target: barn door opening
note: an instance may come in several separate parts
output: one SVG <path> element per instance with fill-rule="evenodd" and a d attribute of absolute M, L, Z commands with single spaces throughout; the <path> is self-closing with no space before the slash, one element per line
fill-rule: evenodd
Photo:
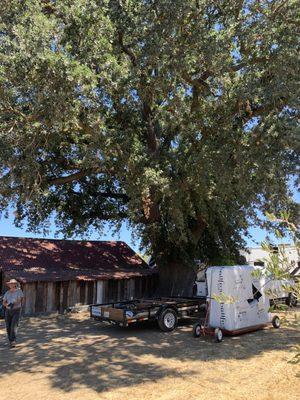
<path fill-rule="evenodd" d="M 85 304 L 86 294 L 86 286 L 85 281 L 81 281 L 79 282 L 80 290 L 80 296 L 79 301 L 81 305 L 84 305 Z"/>
<path fill-rule="evenodd" d="M 62 288 L 63 292 L 62 299 L 62 306 L 60 312 L 63 313 L 68 307 L 68 295 L 69 285 L 69 281 L 66 281 L 62 282 Z"/>
<path fill-rule="evenodd" d="M 94 281 L 88 281 L 87 286 L 87 304 L 91 304 L 93 303 L 94 291 Z"/>
<path fill-rule="evenodd" d="M 35 289 L 36 293 L 35 306 L 35 312 L 38 313 L 45 312 L 46 310 L 46 300 L 47 298 L 45 290 L 47 288 L 47 284 L 46 284 L 43 282 L 36 282 Z"/>
<path fill-rule="evenodd" d="M 56 309 L 59 313 L 60 312 L 62 304 L 61 301 L 61 282 L 55 282 L 55 311 Z"/>

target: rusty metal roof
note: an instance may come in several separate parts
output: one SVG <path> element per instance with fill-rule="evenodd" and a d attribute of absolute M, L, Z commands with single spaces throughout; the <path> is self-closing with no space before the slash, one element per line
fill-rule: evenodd
<path fill-rule="evenodd" d="M 5 274 L 5 278 L 14 278 L 24 283 L 38 281 L 95 280 L 120 279 L 128 279 L 133 277 L 150 275 L 154 273 L 147 265 L 138 254 L 135 253 L 125 242 L 119 241 L 85 241 L 7 237 L 0 236 L 0 268 Z"/>

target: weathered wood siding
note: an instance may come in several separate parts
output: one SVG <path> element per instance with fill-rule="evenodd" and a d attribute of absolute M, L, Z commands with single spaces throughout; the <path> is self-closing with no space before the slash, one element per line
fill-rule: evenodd
<path fill-rule="evenodd" d="M 24 293 L 24 313 L 27 314 L 31 314 L 35 312 L 36 294 L 36 283 L 29 283 L 25 285 L 24 285 L 23 289 Z"/>
<path fill-rule="evenodd" d="M 143 277 L 139 277 L 132 279 L 96 281 L 73 281 L 51 282 L 40 282 L 28 283 L 21 286 L 24 292 L 24 305 L 23 309 L 25 314 L 29 315 L 37 313 L 54 312 L 63 312 L 69 307 L 81 305 L 85 305 L 99 302 L 104 303 L 126 300 L 130 300 L 136 298 L 150 297 L 154 295 L 157 285 L 157 275 Z"/>

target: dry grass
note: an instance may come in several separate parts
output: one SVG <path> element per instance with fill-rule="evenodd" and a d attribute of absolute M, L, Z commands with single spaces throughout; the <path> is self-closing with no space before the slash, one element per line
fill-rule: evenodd
<path fill-rule="evenodd" d="M 294 350 L 300 339 L 300 332 L 288 326 L 279 330 L 269 329 L 236 337 L 228 337 L 220 344 L 215 344 L 211 337 L 194 339 L 191 334 L 191 326 L 180 326 L 176 331 L 169 333 L 160 332 L 155 325 L 146 325 L 124 329 L 97 323 L 88 319 L 86 314 L 55 317 L 23 319 L 21 323 L 18 348 L 11 350 L 7 348 L 3 321 L 0 321 L 0 399 L 29 400 L 93 400 L 97 399 L 110 400 L 158 400 L 247 399 L 299 399 L 299 367 L 288 362 L 294 355 Z"/>

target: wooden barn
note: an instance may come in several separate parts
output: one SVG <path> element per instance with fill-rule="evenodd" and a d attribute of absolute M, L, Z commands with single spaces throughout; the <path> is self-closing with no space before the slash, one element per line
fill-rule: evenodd
<path fill-rule="evenodd" d="M 25 296 L 23 311 L 27 315 L 50 312 L 62 312 L 69 307 L 94 303 L 101 303 L 145 297 L 149 297 L 155 292 L 157 277 L 156 271 L 148 267 L 141 257 L 132 250 L 126 243 L 119 241 L 81 241 L 23 238 L 0 237 L 0 290 L 2 294 L 6 290 L 5 282 L 12 278 L 17 279 L 20 283 Z"/>

